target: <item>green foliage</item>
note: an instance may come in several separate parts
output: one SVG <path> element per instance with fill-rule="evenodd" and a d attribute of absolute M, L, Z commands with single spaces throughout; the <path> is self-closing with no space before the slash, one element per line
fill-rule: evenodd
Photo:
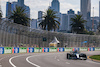
<path fill-rule="evenodd" d="M 100 55 L 95 55 L 90 57 L 91 59 L 100 60 Z"/>
<path fill-rule="evenodd" d="M 2 16 L 2 13 L 0 13 L 0 23 L 2 19 L 1 20 Z"/>
<path fill-rule="evenodd" d="M 87 21 L 83 19 L 82 16 L 83 15 L 75 15 L 74 18 L 71 18 L 72 24 L 71 23 L 72 28 L 72 32 L 77 33 L 78 34 L 83 33 L 85 28 L 84 27 L 84 23 Z"/>
<path fill-rule="evenodd" d="M 82 32 L 84 33 L 80 33 L 83 34 L 94 35 L 94 32 L 92 31 L 87 31 L 86 29 Z"/>
<path fill-rule="evenodd" d="M 26 13 L 25 12 L 26 10 L 22 7 L 18 7 L 17 5 L 16 10 L 13 10 L 12 14 L 9 18 L 9 19 L 13 19 L 14 21 L 14 23 L 20 24 L 25 26 L 29 26 L 29 24 L 30 18 L 28 18 Z"/>
<path fill-rule="evenodd" d="M 0 13 L 0 18 L 2 18 L 2 13 Z"/>
<path fill-rule="evenodd" d="M 42 17 L 43 19 L 39 25 L 43 30 L 48 30 L 48 31 L 53 30 L 56 31 L 54 30 L 59 29 L 60 22 L 54 19 L 58 19 L 57 15 L 55 14 L 57 14 L 54 10 L 50 9 L 48 9 L 45 13 L 44 11 L 44 16 Z"/>

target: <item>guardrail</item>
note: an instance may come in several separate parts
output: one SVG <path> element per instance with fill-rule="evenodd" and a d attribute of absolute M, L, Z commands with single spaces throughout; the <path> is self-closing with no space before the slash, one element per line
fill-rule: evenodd
<path fill-rule="evenodd" d="M 81 51 L 100 51 L 100 47 L 71 47 L 63 48 L 65 47 L 52 48 L 44 47 L 46 48 L 33 47 L 0 47 L 0 54 L 7 54 L 20 53 L 32 53 L 45 52 L 61 52 L 74 51 L 76 50 Z"/>

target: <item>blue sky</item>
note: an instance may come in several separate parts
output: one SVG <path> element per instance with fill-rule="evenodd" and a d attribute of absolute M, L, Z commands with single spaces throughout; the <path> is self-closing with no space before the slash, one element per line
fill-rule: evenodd
<path fill-rule="evenodd" d="M 51 5 L 52 0 L 25 0 L 25 4 L 28 6 L 30 6 L 31 12 L 31 18 L 37 19 L 38 13 L 38 11 L 46 11 L 46 9 L 47 9 L 49 5 Z M 63 13 L 68 13 L 66 12 L 70 9 L 73 9 L 75 12 L 76 14 L 78 10 L 79 12 L 80 10 L 80 0 L 59 0 L 60 2 L 60 12 Z M 95 16 L 99 16 L 99 0 L 91 0 L 91 9 L 92 7 L 91 12 L 91 17 L 93 14 L 93 6 L 95 8 L 94 13 Z M 9 0 L 0 0 L 1 2 L 2 7 L 0 8 L 2 8 L 3 16 L 4 17 L 5 17 L 6 11 L 6 2 Z M 16 1 L 18 0 L 10 0 L 11 2 Z"/>

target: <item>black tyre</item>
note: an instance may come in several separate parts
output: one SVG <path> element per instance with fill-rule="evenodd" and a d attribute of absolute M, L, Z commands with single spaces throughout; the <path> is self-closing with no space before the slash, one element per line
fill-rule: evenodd
<path fill-rule="evenodd" d="M 70 54 L 67 54 L 67 59 L 70 59 L 71 55 L 70 57 Z"/>

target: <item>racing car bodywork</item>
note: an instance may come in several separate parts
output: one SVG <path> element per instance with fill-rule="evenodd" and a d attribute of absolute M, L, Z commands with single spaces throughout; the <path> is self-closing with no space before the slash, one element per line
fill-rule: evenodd
<path fill-rule="evenodd" d="M 67 59 L 78 59 L 83 60 L 87 60 L 87 58 L 86 54 L 81 53 L 77 51 L 72 51 L 74 52 L 67 53 Z"/>

